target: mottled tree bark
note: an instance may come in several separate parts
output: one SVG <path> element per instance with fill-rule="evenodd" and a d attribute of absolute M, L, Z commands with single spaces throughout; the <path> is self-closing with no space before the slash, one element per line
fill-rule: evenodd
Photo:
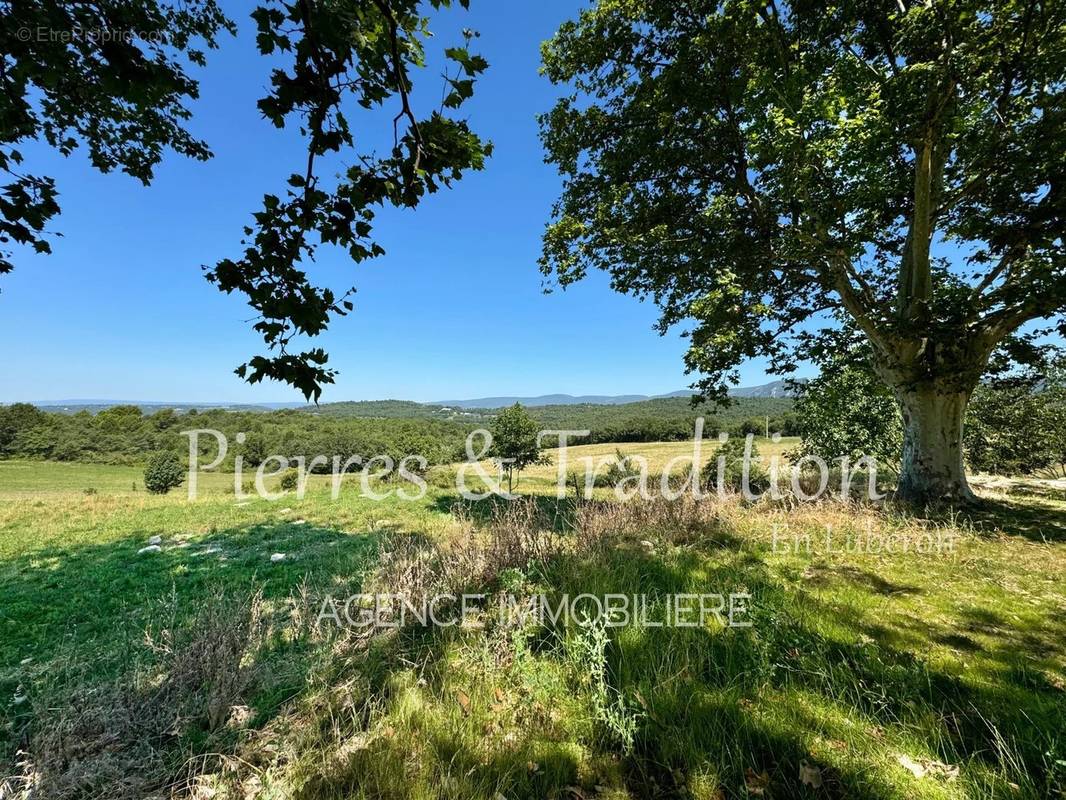
<path fill-rule="evenodd" d="M 896 497 L 917 504 L 939 501 L 967 503 L 973 501 L 975 497 L 966 479 L 962 443 L 964 419 L 970 392 L 957 390 L 947 382 L 933 382 L 897 388 L 896 393 L 901 408 L 904 434 L 901 468 Z"/>

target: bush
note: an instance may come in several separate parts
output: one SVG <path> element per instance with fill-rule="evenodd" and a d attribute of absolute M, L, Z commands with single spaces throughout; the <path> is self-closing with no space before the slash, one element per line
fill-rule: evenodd
<path fill-rule="evenodd" d="M 299 483 L 299 471 L 295 469 L 287 469 L 281 476 L 279 484 L 281 489 L 285 491 L 297 490 Z"/>
<path fill-rule="evenodd" d="M 622 453 L 621 449 L 616 449 L 614 460 L 609 465 L 604 473 L 595 475 L 594 486 L 614 488 L 627 478 L 641 475 L 641 468 L 635 459 Z"/>
<path fill-rule="evenodd" d="M 863 366 L 836 366 L 803 385 L 795 406 L 796 425 L 803 440 L 794 457 L 817 456 L 829 463 L 845 456 L 853 463 L 864 455 L 875 459 L 879 464 L 898 468 L 903 438 L 901 418 L 896 401 L 886 387 L 871 370 Z"/>
<path fill-rule="evenodd" d="M 147 491 L 156 494 L 164 494 L 183 483 L 185 470 L 177 456 L 169 452 L 163 452 L 152 455 L 144 472 L 144 486 Z"/>
<path fill-rule="evenodd" d="M 990 382 L 977 387 L 969 404 L 964 435 L 968 466 L 974 470 L 1004 475 L 1022 475 L 1033 474 L 1050 467 L 1060 467 L 1062 461 L 1063 399 L 1054 386 L 1043 387 L 1024 382 L 1016 384 Z"/>
<path fill-rule="evenodd" d="M 731 437 L 714 451 L 702 471 L 702 479 L 704 488 L 709 491 L 717 491 L 719 487 L 719 459 L 724 457 L 724 466 L 721 483 L 722 488 L 740 492 L 744 489 L 744 478 L 746 438 Z M 752 493 L 759 494 L 766 491 L 770 485 L 769 474 L 760 460 L 757 448 L 752 440 L 748 470 L 747 486 Z"/>

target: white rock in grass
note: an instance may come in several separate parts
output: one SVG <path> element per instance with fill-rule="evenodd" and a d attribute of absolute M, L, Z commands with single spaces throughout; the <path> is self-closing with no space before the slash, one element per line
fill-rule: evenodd
<path fill-rule="evenodd" d="M 307 524 L 306 520 L 302 519 L 298 519 L 293 521 L 291 524 L 294 525 L 303 525 Z"/>
<path fill-rule="evenodd" d="M 162 537 L 159 535 L 154 535 L 148 539 L 148 545 L 160 545 L 162 541 Z"/>
<path fill-rule="evenodd" d="M 15 695 L 12 701 L 13 705 L 20 705 L 26 702 L 27 698 L 26 695 Z"/>
<path fill-rule="evenodd" d="M 156 553 L 161 552 L 161 548 L 158 544 L 154 544 L 142 548 L 138 550 L 137 554 L 139 555 L 151 553 Z"/>
<path fill-rule="evenodd" d="M 270 562 L 275 563 L 285 560 L 287 554 L 281 553 L 275 553 L 270 556 Z"/>
<path fill-rule="evenodd" d="M 32 656 L 28 657 L 21 660 L 20 665 L 24 666 L 30 664 L 34 660 Z"/>

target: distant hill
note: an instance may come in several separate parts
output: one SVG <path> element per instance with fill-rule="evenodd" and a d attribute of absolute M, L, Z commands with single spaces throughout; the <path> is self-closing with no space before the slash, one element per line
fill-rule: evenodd
<path fill-rule="evenodd" d="M 525 406 L 569 405 L 580 404 L 603 405 L 617 405 L 650 399 L 649 395 L 587 395 L 575 396 L 567 394 L 549 394 L 537 396 L 509 396 L 487 397 L 462 400 L 435 401 L 429 405 L 444 407 L 459 408 L 495 409 L 506 407 L 518 402 Z"/>
<path fill-rule="evenodd" d="M 307 414 L 326 417 L 370 418 L 460 418 L 460 414 L 454 413 L 452 409 L 433 404 L 426 404 L 413 401 L 388 399 L 390 400 L 358 401 L 347 401 L 322 404 L 318 406 L 304 406 L 300 409 Z"/>
<path fill-rule="evenodd" d="M 753 398 L 757 397 L 770 398 L 791 398 L 794 394 L 789 390 L 788 381 L 783 379 L 773 381 L 762 385 L 751 387 L 737 387 L 730 390 L 729 395 L 735 397 L 744 397 Z"/>
<path fill-rule="evenodd" d="M 621 405 L 655 399 L 681 397 L 688 398 L 693 394 L 692 390 L 684 389 L 664 394 L 652 395 L 587 395 L 575 396 L 567 394 L 554 394 L 535 396 L 509 396 L 487 397 L 459 400 L 435 401 L 429 405 L 451 408 L 480 409 L 495 409 L 512 405 L 517 402 L 525 406 L 535 407 L 561 405 Z M 759 386 L 730 388 L 729 395 L 736 397 L 790 397 L 785 380 L 776 380 Z"/>
<path fill-rule="evenodd" d="M 246 404 L 219 402 L 171 402 L 124 400 L 86 399 L 71 399 L 48 401 L 28 401 L 33 405 L 43 410 L 55 413 L 75 414 L 85 410 L 93 414 L 120 405 L 136 405 L 146 414 L 169 408 L 181 413 L 193 409 L 198 411 L 219 409 L 233 411 L 258 411 L 265 412 L 283 409 L 301 408 L 304 404 L 299 402 Z"/>
<path fill-rule="evenodd" d="M 309 414 L 332 417 L 377 418 L 422 418 L 451 419 L 474 422 L 491 418 L 494 411 L 518 402 L 531 409 L 560 409 L 567 406 L 590 407 L 627 406 L 632 411 L 651 411 L 650 407 L 640 409 L 637 404 L 660 400 L 680 400 L 686 405 L 692 394 L 692 390 L 685 389 L 658 395 L 589 395 L 549 394 L 537 396 L 501 396 L 422 403 L 406 400 L 342 401 L 315 406 L 297 402 L 282 402 L 251 404 L 216 402 L 175 402 L 91 399 L 76 399 L 49 401 L 30 401 L 36 406 L 47 411 L 70 414 L 86 411 L 94 414 L 117 405 L 137 405 L 146 415 L 170 407 L 180 413 L 195 409 L 199 411 L 216 410 L 263 412 L 287 409 L 297 409 Z M 732 388 L 729 393 L 734 398 L 767 398 L 791 399 L 785 380 L 777 380 L 762 385 Z M 559 413 L 551 412 L 553 418 Z"/>

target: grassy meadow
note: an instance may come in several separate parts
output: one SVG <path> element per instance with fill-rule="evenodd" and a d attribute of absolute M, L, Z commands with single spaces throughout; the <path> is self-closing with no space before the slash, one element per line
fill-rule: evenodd
<path fill-rule="evenodd" d="M 720 500 L 634 501 L 555 499 L 553 465 L 531 468 L 520 480 L 524 500 L 467 502 L 436 481 L 419 501 L 365 499 L 351 478 L 333 501 L 326 477 L 313 479 L 305 498 L 237 500 L 228 475 L 201 476 L 202 495 L 191 503 L 182 488 L 164 496 L 146 495 L 133 468 L 0 460 L 0 798 L 34 786 L 34 798 L 588 798 L 1046 798 L 1066 796 L 1066 497 L 1000 492 L 976 512 L 921 517 L 891 508 Z M 320 615 L 325 599 L 355 593 L 484 594 L 462 626 L 339 627 Z M 491 610 L 501 596 L 560 598 L 581 595 L 643 595 L 648 625 L 504 618 Z M 742 628 L 712 615 L 696 624 L 664 626 L 671 597 L 705 593 L 746 596 Z M 692 444 L 618 445 L 624 454 L 644 454 L 655 471 Z M 569 458 L 614 456 L 616 445 L 573 447 Z M 765 459 L 791 447 L 787 442 L 759 447 Z"/>

